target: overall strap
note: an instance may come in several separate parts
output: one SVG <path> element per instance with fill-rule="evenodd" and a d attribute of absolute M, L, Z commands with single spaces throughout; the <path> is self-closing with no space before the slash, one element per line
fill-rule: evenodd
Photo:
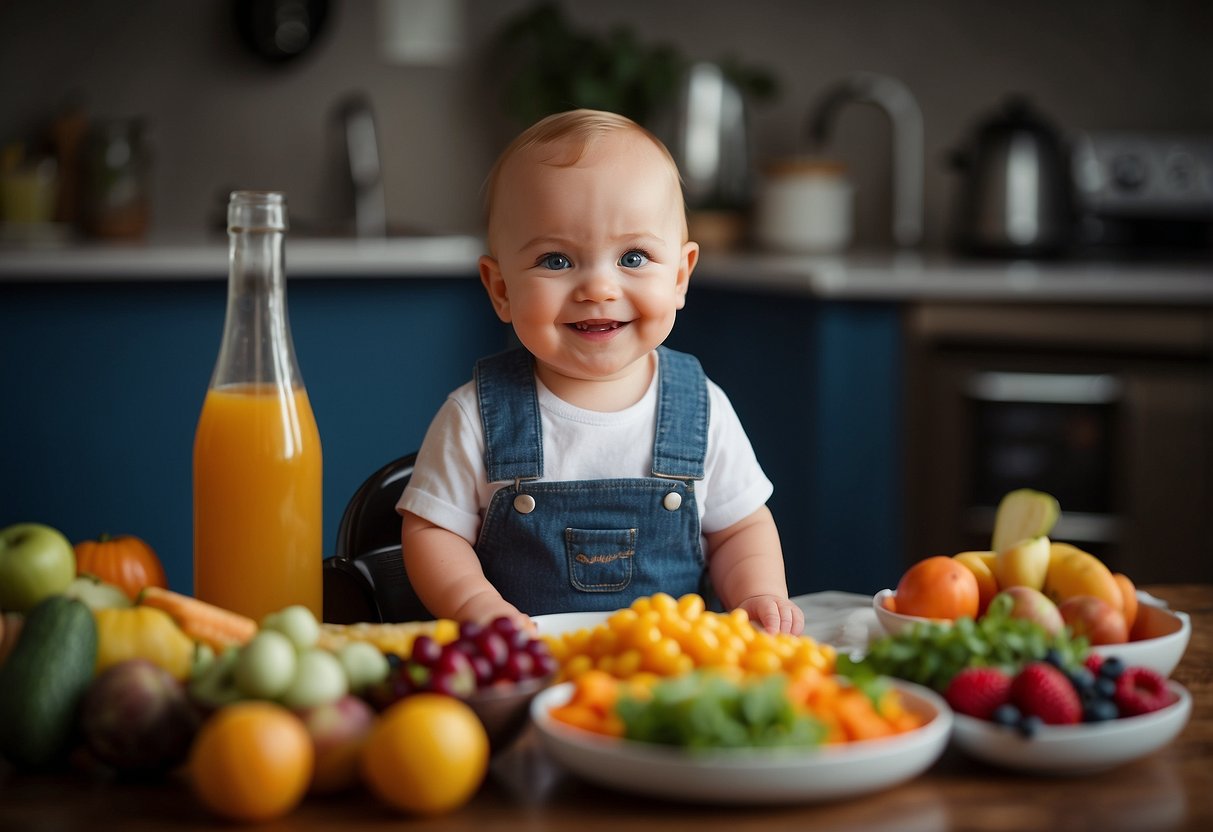
<path fill-rule="evenodd" d="M 476 363 L 475 380 L 485 441 L 484 461 L 488 482 L 538 478 L 543 475 L 542 433 L 532 358 L 525 349 L 518 348 L 481 359 Z"/>
<path fill-rule="evenodd" d="M 694 356 L 674 351 L 663 346 L 658 348 L 659 366 L 658 400 L 653 455 L 653 476 L 682 479 L 703 479 L 707 444 L 709 412 L 707 381 L 699 361 Z"/>

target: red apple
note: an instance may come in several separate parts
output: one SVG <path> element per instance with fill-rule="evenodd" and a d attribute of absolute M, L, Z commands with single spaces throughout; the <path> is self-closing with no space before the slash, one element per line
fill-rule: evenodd
<path fill-rule="evenodd" d="M 1055 635 L 1060 632 L 1066 623 L 1056 604 L 1040 591 L 1027 586 L 1011 586 L 999 594 L 1009 596 L 1013 602 L 1010 613 L 1011 618 L 1028 620 L 1037 623 L 1050 635 Z"/>
<path fill-rule="evenodd" d="M 374 711 L 363 699 L 352 695 L 346 695 L 335 701 L 295 711 L 304 723 L 312 740 L 315 753 L 313 775 L 309 790 L 312 794 L 330 794 L 342 791 L 356 784 L 359 777 L 358 765 L 361 748 L 375 720 Z"/>
<path fill-rule="evenodd" d="M 1101 598 L 1083 595 L 1067 598 L 1059 607 L 1062 617 L 1074 636 L 1085 636 L 1091 645 L 1118 644 L 1128 641 L 1128 631 L 1123 613 Z"/>

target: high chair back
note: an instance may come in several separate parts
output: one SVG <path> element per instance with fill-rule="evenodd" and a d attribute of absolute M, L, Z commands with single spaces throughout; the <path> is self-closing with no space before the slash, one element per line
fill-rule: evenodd
<path fill-rule="evenodd" d="M 394 622 L 433 619 L 409 584 L 404 566 L 400 540 L 401 520 L 395 506 L 412 473 L 416 457 L 414 452 L 391 461 L 370 475 L 349 500 L 339 525 L 335 555 L 324 561 L 324 620 L 331 623 Z"/>

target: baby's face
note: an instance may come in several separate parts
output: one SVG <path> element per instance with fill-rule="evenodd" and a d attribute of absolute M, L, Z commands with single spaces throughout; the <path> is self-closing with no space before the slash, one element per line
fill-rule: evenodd
<path fill-rule="evenodd" d="M 481 274 L 500 318 L 512 324 L 521 342 L 536 357 L 539 375 L 550 387 L 564 379 L 611 380 L 648 369 L 644 358 L 670 334 L 676 313 L 684 304 L 688 279 L 698 253 L 697 244 L 686 242 L 681 193 L 674 173 L 658 148 L 640 134 L 617 132 L 597 138 L 575 165 L 563 167 L 544 162 L 566 162 L 575 151 L 559 144 L 532 148 L 510 159 L 500 173 L 490 224 L 490 257 L 482 259 Z"/>

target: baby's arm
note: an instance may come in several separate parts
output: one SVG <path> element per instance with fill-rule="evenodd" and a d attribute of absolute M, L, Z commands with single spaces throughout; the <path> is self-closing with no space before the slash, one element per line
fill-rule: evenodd
<path fill-rule="evenodd" d="M 765 505 L 728 528 L 707 535 L 709 569 L 713 584 L 721 600 L 728 609 L 741 608 L 768 632 L 800 635 L 804 626 L 803 612 L 789 600 L 779 537 L 772 515 Z"/>
<path fill-rule="evenodd" d="M 511 617 L 528 630 L 534 627 L 529 618 L 505 600 L 486 578 L 473 548 L 465 539 L 410 512 L 405 512 L 402 527 L 402 544 L 406 569 L 410 582 L 427 609 L 437 617 L 464 621 L 473 620 L 486 622 L 501 616 Z"/>

